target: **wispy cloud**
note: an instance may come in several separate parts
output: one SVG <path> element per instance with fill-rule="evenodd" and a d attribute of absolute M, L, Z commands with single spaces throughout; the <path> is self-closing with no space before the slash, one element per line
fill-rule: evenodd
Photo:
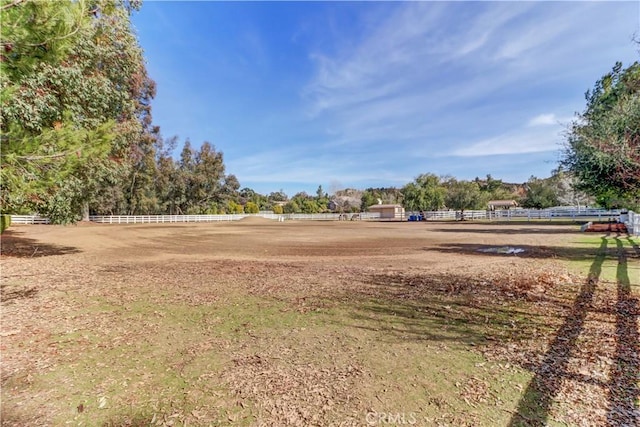
<path fill-rule="evenodd" d="M 452 8 L 461 9 L 446 3 L 412 2 L 393 9 L 388 16 L 376 23 L 370 34 L 358 45 L 332 56 L 317 52 L 310 56 L 316 65 L 316 75 L 304 92 L 311 100 L 314 114 L 341 111 L 371 101 L 380 103 L 386 100 L 391 103 L 389 110 L 396 108 L 393 104 L 406 99 L 435 92 L 444 87 L 450 89 L 464 82 L 446 75 L 453 61 L 459 61 L 455 71 L 476 74 L 471 68 L 482 68 L 484 54 L 472 55 L 482 50 L 496 34 L 500 27 L 530 8 L 530 4 L 508 6 L 499 4 L 489 10 L 478 10 L 476 15 L 460 10 L 461 16 L 459 20 Z M 473 56 L 467 63 L 464 58 Z M 474 9 L 481 7 L 473 4 Z M 452 91 L 454 98 L 457 91 Z"/>
<path fill-rule="evenodd" d="M 575 115 L 570 115 L 566 114 L 569 108 L 564 108 L 564 114 L 560 116 L 554 113 L 545 113 L 537 115 L 533 117 L 528 121 L 527 126 L 531 127 L 542 126 L 553 126 L 560 127 L 564 129 L 572 123 L 578 119 Z"/>
<path fill-rule="evenodd" d="M 156 70 L 159 89 L 153 112 L 166 135 L 191 136 L 195 143 L 209 138 L 225 152 L 226 171 L 236 174 L 245 186 L 289 182 L 316 185 L 335 179 L 348 186 L 403 185 L 421 172 L 467 176 L 503 173 L 512 180 L 549 170 L 562 142 L 564 126 L 575 119 L 570 116 L 584 108 L 584 92 L 618 60 L 628 63 L 637 59 L 637 46 L 630 41 L 634 33 L 640 34 L 640 2 L 422 2 L 276 2 L 268 5 L 239 2 L 152 2 L 141 34 L 151 53 L 150 70 Z"/>
<path fill-rule="evenodd" d="M 595 47 L 610 44 L 610 40 L 598 30 L 597 35 L 585 34 L 583 30 L 602 18 L 603 6 L 523 3 L 478 3 L 470 4 L 415 2 L 392 7 L 388 14 L 376 14 L 379 19 L 360 43 L 331 54 L 316 52 L 311 56 L 317 69 L 314 77 L 304 91 L 312 120 L 326 122 L 328 146 L 383 143 L 420 144 L 417 155 L 438 157 L 449 155 L 464 157 L 535 153 L 559 150 L 562 139 L 563 124 L 568 123 L 573 109 L 567 99 L 558 96 L 560 104 L 547 94 L 546 104 L 541 102 L 542 93 L 555 90 L 570 69 L 573 74 L 584 60 L 579 51 L 568 54 L 573 46 L 581 46 L 585 39 Z M 535 113 L 541 108 L 556 110 L 560 113 Z M 608 11 L 614 17 L 624 12 Z"/>
<path fill-rule="evenodd" d="M 242 170 L 242 179 L 258 187 L 262 184 L 272 182 L 286 182 L 305 183 L 311 186 L 326 183 L 332 180 L 347 182 L 351 185 L 360 184 L 364 186 L 374 181 L 384 183 L 388 185 L 403 185 L 411 179 L 411 175 L 404 173 L 400 175 L 394 171 L 379 167 L 376 161 L 369 161 L 368 167 L 362 168 L 361 156 L 345 155 L 337 155 L 333 153 L 324 153 L 318 152 L 311 156 L 301 156 L 295 147 L 291 150 L 278 150 L 266 151 L 248 156 L 225 160 L 230 170 Z"/>
<path fill-rule="evenodd" d="M 472 142 L 451 152 L 451 155 L 462 157 L 474 157 L 500 155 L 534 153 L 559 150 L 562 139 L 559 130 L 551 131 L 547 130 L 529 131 L 521 130 L 507 133 L 483 140 Z"/>

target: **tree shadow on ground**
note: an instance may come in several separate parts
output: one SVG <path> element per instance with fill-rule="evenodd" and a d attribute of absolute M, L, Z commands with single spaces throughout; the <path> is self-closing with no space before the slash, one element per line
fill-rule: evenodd
<path fill-rule="evenodd" d="M 508 426 L 542 426 L 548 424 L 551 411 L 565 381 L 570 380 L 596 385 L 607 391 L 609 425 L 640 425 L 640 411 L 638 407 L 640 373 L 638 319 L 640 312 L 637 299 L 632 296 L 626 257 L 620 234 L 616 236 L 616 247 L 610 247 L 611 236 L 601 237 L 599 248 L 551 248 L 545 257 L 551 256 L 592 261 L 587 278 L 577 281 L 573 287 L 562 284 L 550 285 L 541 291 L 536 289 L 537 277 L 519 277 L 513 280 L 502 280 L 499 274 L 482 277 L 471 276 L 463 272 L 450 274 L 434 273 L 386 273 L 369 275 L 362 279 L 363 286 L 349 297 L 351 310 L 346 326 L 379 332 L 381 339 L 391 342 L 412 341 L 447 342 L 479 346 L 482 350 L 517 345 L 517 351 L 509 356 L 509 361 L 533 372 L 534 376 L 526 388 Z M 578 357 L 578 345 L 589 313 L 596 311 L 615 316 L 615 354 L 611 354 L 614 364 L 608 380 L 575 373 L 568 367 L 572 357 Z M 598 288 L 604 261 L 618 258 L 617 279 L 617 304 L 607 308 L 594 308 L 594 294 Z"/>
<path fill-rule="evenodd" d="M 631 284 L 628 272 L 628 257 L 624 249 L 622 241 L 616 237 L 616 243 L 618 251 L 618 264 L 616 272 L 617 280 L 616 329 L 616 354 L 609 384 L 609 398 L 610 404 L 608 409 L 607 418 L 610 425 L 640 425 L 640 410 L 637 403 L 640 398 L 640 336 L 638 332 L 637 323 L 640 316 L 640 309 L 637 298 L 632 297 Z M 637 246 L 633 244 L 633 249 L 638 253 Z"/>
<path fill-rule="evenodd" d="M 490 277 L 473 277 L 463 274 L 423 274 L 385 273 L 371 275 L 363 279 L 364 286 L 349 297 L 351 309 L 349 327 L 380 332 L 387 340 L 436 341 L 452 341 L 476 345 L 492 342 L 516 341 L 532 339 L 544 331 L 551 332 L 553 323 L 550 318 L 560 318 L 570 306 L 571 290 L 560 287 L 558 292 L 540 292 L 536 290 L 534 280 L 527 279 L 520 282 L 498 280 Z M 544 306 L 544 311 L 537 311 L 533 306 Z"/>
<path fill-rule="evenodd" d="M 510 420 L 509 426 L 519 426 L 524 425 L 541 426 L 546 425 L 554 398 L 558 393 L 562 384 L 562 380 L 567 376 L 569 359 L 576 346 L 577 340 L 584 327 L 585 318 L 601 273 L 603 263 L 606 257 L 607 243 L 606 237 L 602 237 L 601 244 L 597 255 L 591 266 L 588 277 L 582 286 L 570 312 L 565 318 L 549 348 L 541 365 L 537 367 L 534 378 L 530 382 L 519 402 L 516 412 Z"/>
<path fill-rule="evenodd" d="M 580 261 L 593 260 L 594 256 L 594 251 L 592 247 L 576 247 L 520 245 L 516 244 L 507 246 L 457 243 L 458 244 L 442 244 L 435 248 L 427 247 L 422 249 L 426 251 L 435 251 L 445 253 L 474 255 L 492 257 L 513 257 L 543 259 L 560 259 L 574 261 Z M 521 253 L 506 253 L 506 248 L 522 249 Z M 609 249 L 605 248 L 605 254 L 615 255 L 615 248 Z"/>
<path fill-rule="evenodd" d="M 448 233 L 459 233 L 461 232 L 473 234 L 496 234 L 496 232 L 508 235 L 512 234 L 516 235 L 529 234 L 563 234 L 580 233 L 580 226 L 587 221 L 573 221 L 523 222 L 516 222 L 490 221 L 481 223 L 475 222 L 457 222 L 456 227 L 448 228 L 430 228 L 429 231 Z M 492 226 L 500 227 L 498 232 L 495 227 L 487 227 L 487 225 Z M 558 226 L 567 226 L 560 228 Z"/>
<path fill-rule="evenodd" d="M 517 409 L 510 421 L 509 426 L 543 426 L 547 424 L 551 408 L 564 380 L 575 379 L 568 370 L 569 361 L 576 349 L 578 339 L 584 329 L 584 324 L 589 311 L 607 253 L 607 236 L 601 238 L 601 244 L 590 268 L 589 274 L 564 321 L 558 330 L 542 362 L 535 370 L 535 375 L 520 399 Z M 608 384 L 598 384 L 607 388 L 609 404 L 607 415 L 607 421 L 610 426 L 640 425 L 640 411 L 636 404 L 640 394 L 638 383 L 640 379 L 639 338 L 637 324 L 639 313 L 637 299 L 632 297 L 627 268 L 627 257 L 620 236 L 615 237 L 618 262 L 617 273 L 617 303 L 615 309 L 616 322 L 615 333 L 616 347 L 613 366 Z M 588 376 L 577 380 L 588 382 L 596 381 Z"/>
<path fill-rule="evenodd" d="M 74 247 L 45 243 L 29 238 L 22 236 L 20 232 L 13 230 L 6 230 L 2 235 L 0 242 L 0 253 L 2 256 L 23 258 L 30 258 L 80 253 L 79 249 Z"/>
<path fill-rule="evenodd" d="M 11 285 L 4 282 L 0 285 L 0 293 L 2 296 L 2 304 L 10 304 L 14 302 L 19 299 L 24 299 L 33 298 L 37 294 L 38 290 L 34 287 L 26 287 Z"/>

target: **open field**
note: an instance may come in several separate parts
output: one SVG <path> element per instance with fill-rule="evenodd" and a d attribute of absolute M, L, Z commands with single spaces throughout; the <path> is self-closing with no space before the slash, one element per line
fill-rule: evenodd
<path fill-rule="evenodd" d="M 546 223 L 271 222 L 257 217 L 231 223 L 151 225 L 12 226 L 2 237 L 2 379 L 2 426 L 81 425 L 100 426 L 199 425 L 449 425 L 453 426 L 632 425 L 640 423 L 640 364 L 638 344 L 640 265 L 638 239 L 622 234 L 579 233 L 579 225 Z M 506 247 L 525 249 L 521 254 L 506 253 Z"/>

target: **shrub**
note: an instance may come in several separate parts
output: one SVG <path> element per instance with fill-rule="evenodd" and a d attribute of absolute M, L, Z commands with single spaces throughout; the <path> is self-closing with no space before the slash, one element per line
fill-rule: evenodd
<path fill-rule="evenodd" d="M 2 232 L 10 226 L 11 222 L 11 217 L 10 215 L 6 215 L 2 214 L 4 215 L 0 215 L 0 232 Z"/>
<path fill-rule="evenodd" d="M 244 212 L 250 214 L 255 214 L 259 213 L 259 206 L 255 203 L 250 201 L 246 203 L 246 204 L 244 207 Z"/>
<path fill-rule="evenodd" d="M 244 209 L 243 206 L 233 201 L 229 201 L 227 205 L 227 207 L 228 213 L 233 214 L 240 214 L 244 213 Z"/>

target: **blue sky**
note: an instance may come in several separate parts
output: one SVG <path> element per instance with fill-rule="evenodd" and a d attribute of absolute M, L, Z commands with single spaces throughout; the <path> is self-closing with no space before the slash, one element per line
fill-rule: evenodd
<path fill-rule="evenodd" d="M 313 194 L 320 184 L 327 191 L 344 188 L 402 186 L 423 172 L 454 176 L 460 180 L 490 175 L 508 182 L 525 182 L 530 176 L 547 177 L 557 165 L 565 131 L 575 112 L 584 110 L 584 93 L 619 60 L 626 66 L 639 59 L 638 46 L 631 41 L 640 35 L 640 1 L 624 2 L 259 2 L 147 1 L 132 19 L 146 56 L 149 73 L 159 87 L 153 106 L 154 123 L 160 126 L 165 137 L 189 138 L 195 147 L 208 140 L 224 153 L 227 173 L 235 174 L 242 185 L 264 194 L 282 189 L 290 196 L 302 190 Z"/>

